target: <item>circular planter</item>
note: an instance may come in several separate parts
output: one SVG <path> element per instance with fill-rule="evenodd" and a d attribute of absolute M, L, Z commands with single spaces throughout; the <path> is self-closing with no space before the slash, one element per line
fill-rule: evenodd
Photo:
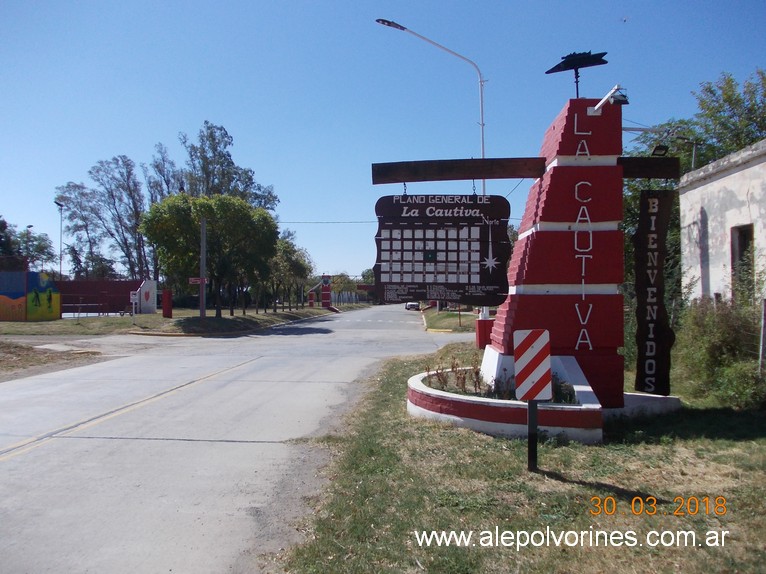
<path fill-rule="evenodd" d="M 513 438 L 527 437 L 527 403 L 520 401 L 495 399 L 456 394 L 432 388 L 422 383 L 428 373 L 421 373 L 411 377 L 408 381 L 407 402 L 408 413 L 412 416 L 446 422 L 494 436 Z M 589 444 L 601 443 L 603 439 L 602 426 L 603 422 L 602 409 L 598 406 L 538 403 L 538 428 L 540 433 L 550 437 L 559 436 L 566 439 Z"/>

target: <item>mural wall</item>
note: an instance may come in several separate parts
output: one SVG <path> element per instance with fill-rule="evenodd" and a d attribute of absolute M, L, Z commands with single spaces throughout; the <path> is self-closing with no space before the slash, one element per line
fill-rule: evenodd
<path fill-rule="evenodd" d="M 2 272 L 0 275 L 0 321 L 22 321 L 26 320 L 26 272 Z"/>
<path fill-rule="evenodd" d="M 61 297 L 58 289 L 51 276 L 47 273 L 27 272 L 27 312 L 26 321 L 41 321 L 58 320 L 61 316 Z"/>
<path fill-rule="evenodd" d="M 61 297 L 59 291 L 50 275 L 46 273 L 30 272 L 1 272 L 0 277 L 0 321 L 39 321 L 58 320 L 61 315 Z"/>

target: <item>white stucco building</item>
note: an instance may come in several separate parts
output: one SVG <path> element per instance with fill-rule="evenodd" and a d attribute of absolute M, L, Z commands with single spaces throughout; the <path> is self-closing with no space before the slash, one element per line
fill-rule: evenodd
<path fill-rule="evenodd" d="M 750 247 L 754 247 L 757 268 L 762 268 L 766 262 L 766 138 L 740 151 L 683 176 L 679 185 L 682 262 L 685 287 L 691 286 L 692 298 L 713 297 L 717 294 L 727 298 L 731 296 L 732 270 L 736 262 L 741 261 Z"/>

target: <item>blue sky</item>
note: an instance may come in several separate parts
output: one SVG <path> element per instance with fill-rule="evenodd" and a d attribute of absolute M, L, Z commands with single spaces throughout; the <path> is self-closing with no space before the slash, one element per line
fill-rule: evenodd
<path fill-rule="evenodd" d="M 235 140 L 231 152 L 237 164 L 254 169 L 259 183 L 273 186 L 281 201 L 276 212 L 283 226 L 296 231 L 298 244 L 310 251 L 317 272 L 358 274 L 375 263 L 375 202 L 379 196 L 401 193 L 401 185 L 371 185 L 371 163 L 480 157 L 479 94 L 476 72 L 466 63 L 409 34 L 376 24 L 377 17 L 393 20 L 477 62 L 485 78 L 486 157 L 537 156 L 544 131 L 574 92 L 572 73 L 544 75 L 564 55 L 576 51 L 607 52 L 608 65 L 581 71 L 580 96 L 601 98 L 617 82 L 626 89 L 631 103 L 623 110 L 625 126 L 652 125 L 674 118 L 690 118 L 697 110 L 693 92 L 725 71 L 741 82 L 766 65 L 765 1 L 462 1 L 297 1 L 52 1 L 0 0 L 0 215 L 20 229 L 32 224 L 36 233 L 47 233 L 58 251 L 59 213 L 53 202 L 56 187 L 71 181 L 90 184 L 87 172 L 97 162 L 123 153 L 138 164 L 150 162 L 156 142 L 164 143 L 179 166 L 186 161 L 178 132 L 195 136 L 205 120 L 224 126 Z M 487 181 L 487 194 L 508 195 L 514 218 L 520 218 L 531 181 Z M 472 182 L 410 183 L 408 193 L 472 193 Z"/>

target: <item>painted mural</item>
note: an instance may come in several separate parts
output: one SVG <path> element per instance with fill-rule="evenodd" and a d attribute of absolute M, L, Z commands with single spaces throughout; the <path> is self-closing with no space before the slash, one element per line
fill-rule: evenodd
<path fill-rule="evenodd" d="M 30 272 L 1 272 L 0 277 L 0 321 L 41 321 L 56 320 L 60 318 L 60 310 L 61 300 L 60 293 L 50 275 L 46 273 Z"/>
<path fill-rule="evenodd" d="M 60 319 L 61 315 L 60 305 L 61 301 L 60 294 L 51 276 L 46 273 L 29 272 L 27 275 L 27 321 L 44 321 Z"/>
<path fill-rule="evenodd" d="M 0 321 L 24 321 L 26 318 L 26 272 L 0 272 Z"/>

